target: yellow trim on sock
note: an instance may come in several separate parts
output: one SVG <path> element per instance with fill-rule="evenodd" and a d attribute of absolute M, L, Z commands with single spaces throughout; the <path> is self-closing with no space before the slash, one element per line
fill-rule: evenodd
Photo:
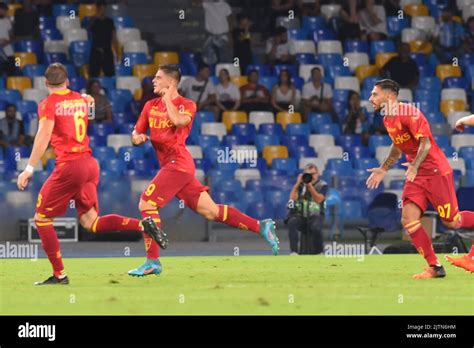
<path fill-rule="evenodd" d="M 52 225 L 53 225 L 53 222 L 52 221 L 44 222 L 35 221 L 35 225 L 41 227 Z"/>
<path fill-rule="evenodd" d="M 151 200 L 148 200 L 147 203 L 153 206 L 157 206 L 157 203 Z"/>
<path fill-rule="evenodd" d="M 461 216 L 459 212 L 454 216 L 453 221 L 454 222 L 455 222 L 461 218 Z"/>
<path fill-rule="evenodd" d="M 92 225 L 91 230 L 94 233 L 98 232 L 96 231 L 97 225 L 98 222 L 100 217 L 98 216 L 95 220 Z"/>
<path fill-rule="evenodd" d="M 416 220 L 412 222 L 405 225 L 404 227 L 407 228 L 415 224 L 420 223 L 420 220 Z"/>
<path fill-rule="evenodd" d="M 411 227 L 406 231 L 410 234 L 417 230 L 421 227 L 421 223 L 420 223 L 416 225 Z"/>
<path fill-rule="evenodd" d="M 228 213 L 228 207 L 229 206 L 225 205 L 224 206 L 223 221 L 226 221 Z"/>
<path fill-rule="evenodd" d="M 158 211 L 156 210 L 147 210 L 149 211 L 144 211 L 145 214 L 158 214 Z"/>

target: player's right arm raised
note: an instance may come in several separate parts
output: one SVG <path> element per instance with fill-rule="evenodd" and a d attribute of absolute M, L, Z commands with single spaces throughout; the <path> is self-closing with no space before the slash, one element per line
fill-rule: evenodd
<path fill-rule="evenodd" d="M 391 147 L 390 152 L 388 156 L 379 168 L 375 168 L 367 169 L 371 174 L 367 180 L 366 184 L 369 189 L 374 189 L 378 188 L 379 184 L 383 179 L 387 171 L 395 165 L 400 158 L 402 154 L 402 152 L 396 145 L 392 144 Z"/>

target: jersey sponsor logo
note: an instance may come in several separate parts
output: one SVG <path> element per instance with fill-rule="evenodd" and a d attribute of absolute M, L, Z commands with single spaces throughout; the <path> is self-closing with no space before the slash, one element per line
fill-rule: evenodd
<path fill-rule="evenodd" d="M 410 134 L 407 131 L 406 133 L 397 135 L 396 136 L 391 134 L 389 134 L 390 137 L 395 145 L 399 145 L 404 143 L 410 140 L 411 138 Z"/>
<path fill-rule="evenodd" d="M 174 126 L 170 119 L 166 119 L 160 118 L 162 119 L 153 118 L 151 119 L 149 119 L 149 126 L 150 128 L 161 129 L 170 128 Z"/>

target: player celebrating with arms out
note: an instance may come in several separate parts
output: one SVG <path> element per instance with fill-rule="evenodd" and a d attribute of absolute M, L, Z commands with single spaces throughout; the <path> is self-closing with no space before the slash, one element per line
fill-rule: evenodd
<path fill-rule="evenodd" d="M 474 273 L 474 244 L 473 244 L 468 254 L 458 257 L 454 257 L 446 255 L 445 257 L 447 261 L 448 261 L 455 266 L 462 268 L 469 272 Z M 456 122 L 455 127 L 457 131 L 463 132 L 466 125 L 474 127 L 474 114 L 463 117 Z"/>
<path fill-rule="evenodd" d="M 189 134 L 196 111 L 196 103 L 179 95 L 177 88 L 181 75 L 178 67 L 171 65 L 161 65 L 153 79 L 154 91 L 159 97 L 148 101 L 145 105 L 132 134 L 132 141 L 135 146 L 145 143 L 149 138 L 155 150 L 161 169 L 143 193 L 140 200 L 139 207 L 143 218 L 152 218 L 156 226 L 150 229 L 150 234 L 154 239 L 145 241 L 147 252 L 147 261 L 141 266 L 128 273 L 133 276 L 144 276 L 150 274 L 161 274 L 162 268 L 159 259 L 159 244 L 162 248 L 166 248 L 167 242 L 166 234 L 160 229 L 160 219 L 158 209 L 162 208 L 175 196 L 184 201 L 186 205 L 207 219 L 222 222 L 230 226 L 260 234 L 270 246 L 274 254 L 278 255 L 279 243 L 275 231 L 275 222 L 270 219 L 258 221 L 242 213 L 231 206 L 216 204 L 207 192 L 209 187 L 202 185 L 195 177 L 195 167 L 193 159 L 186 147 L 185 142 Z M 150 137 L 145 134 L 149 129 Z"/>
<path fill-rule="evenodd" d="M 403 152 L 409 162 L 403 164 L 407 167 L 405 185 L 403 193 L 402 224 L 410 236 L 415 247 L 426 260 L 429 266 L 424 272 L 414 275 L 415 279 L 445 277 L 445 270 L 438 260 L 430 240 L 420 220 L 429 203 L 433 205 L 438 212 L 443 224 L 449 228 L 457 229 L 462 228 L 474 228 L 474 212 L 465 211 L 459 212 L 453 177 L 453 172 L 445 155 L 435 142 L 427 120 L 420 110 L 409 104 L 398 102 L 399 84 L 392 80 L 386 79 L 376 82 L 369 99 L 376 112 L 382 112 L 384 124 L 393 143 L 389 155 L 382 164 L 380 168 L 373 168 L 368 170 L 371 174 L 366 182 L 369 189 L 377 188 L 387 172 L 400 158 Z"/>
<path fill-rule="evenodd" d="M 56 165 L 51 175 L 41 188 L 38 198 L 34 220 L 46 254 L 53 267 L 53 276 L 42 282 L 34 283 L 38 285 L 61 284 L 69 284 L 69 280 L 65 272 L 61 255 L 59 242 L 53 226 L 53 218 L 65 215 L 70 199 L 74 199 L 80 223 L 83 227 L 95 233 L 114 231 L 134 231 L 141 232 L 140 220 L 114 215 L 98 216 L 98 210 L 97 187 L 100 175 L 98 163 L 92 156 L 87 134 L 89 103 L 89 96 L 83 97 L 78 93 L 67 89 L 69 82 L 66 68 L 62 64 L 54 63 L 47 68 L 45 75 L 49 96 L 40 103 L 38 107 L 39 126 L 27 167 L 18 177 L 17 183 L 19 190 L 24 190 L 33 174 L 33 169 L 46 150 L 50 141 L 55 151 L 56 157 Z"/>

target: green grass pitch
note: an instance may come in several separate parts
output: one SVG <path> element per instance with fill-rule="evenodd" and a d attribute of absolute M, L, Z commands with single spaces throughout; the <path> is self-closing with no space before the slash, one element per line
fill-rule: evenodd
<path fill-rule="evenodd" d="M 129 277 L 126 272 L 143 262 L 143 258 L 93 258 L 65 259 L 65 266 L 71 280 L 70 286 L 33 286 L 34 281 L 45 279 L 50 273 L 50 266 L 46 258 L 35 261 L 12 259 L 0 260 L 0 314 L 7 315 L 355 315 L 474 315 L 474 276 L 445 263 L 447 277 L 443 279 L 413 280 L 411 275 L 422 270 L 425 261 L 418 255 L 373 255 L 359 261 L 355 258 L 332 258 L 321 256 L 280 256 L 170 257 L 161 259 L 164 269 L 163 275 L 138 278 Z"/>

